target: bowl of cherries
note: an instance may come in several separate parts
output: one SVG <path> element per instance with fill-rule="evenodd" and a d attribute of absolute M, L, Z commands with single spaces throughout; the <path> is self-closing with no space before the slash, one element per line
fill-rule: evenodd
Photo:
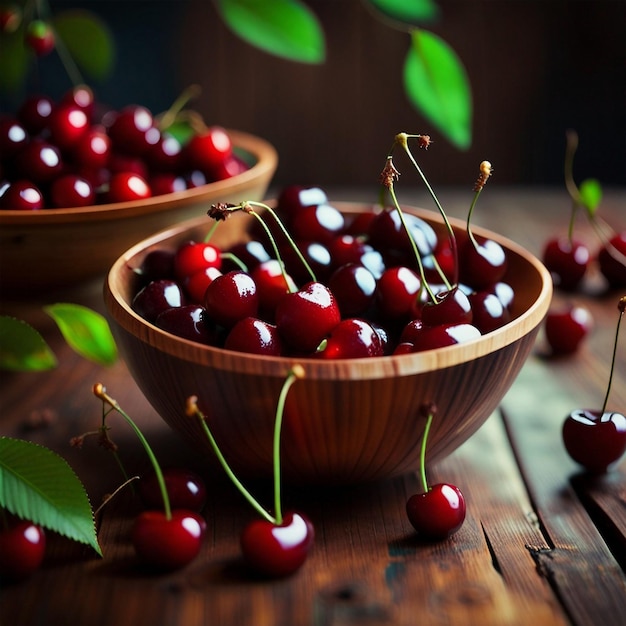
<path fill-rule="evenodd" d="M 141 104 L 103 110 L 88 86 L 78 86 L 57 100 L 41 95 L 27 97 L 13 114 L 0 116 L 0 288 L 4 294 L 23 294 L 72 287 L 104 275 L 114 260 L 131 245 L 155 232 L 205 212 L 204 205 L 216 201 L 263 198 L 277 165 L 277 152 L 266 140 L 247 133 L 205 124 L 199 115 L 185 110 L 187 122 L 182 125 L 180 111 L 157 116 Z"/>
<path fill-rule="evenodd" d="M 333 202 L 321 188 L 290 185 L 281 190 L 273 202 L 214 203 L 203 216 L 158 233 L 130 248 L 114 262 L 104 285 L 105 302 L 121 352 L 136 383 L 165 422 L 211 454 L 197 423 L 185 414 L 186 399 L 194 396 L 225 458 L 239 476 L 271 475 L 276 406 L 287 374 L 297 365 L 302 375 L 284 402 L 280 445 L 283 480 L 297 484 L 354 484 L 397 476 L 420 468 L 420 445 L 425 433 L 424 405 L 438 408 L 429 428 L 427 463 L 443 458 L 469 438 L 495 410 L 528 357 L 551 300 L 552 282 L 545 266 L 525 249 L 495 233 L 446 216 L 433 191 L 437 211 L 398 204 L 394 185 L 398 178 L 391 151 L 381 175 L 383 195 L 373 203 Z M 470 213 L 492 169 L 486 161 L 481 166 Z M 411 154 L 407 138 L 428 139 L 401 133 L 393 144 Z"/>

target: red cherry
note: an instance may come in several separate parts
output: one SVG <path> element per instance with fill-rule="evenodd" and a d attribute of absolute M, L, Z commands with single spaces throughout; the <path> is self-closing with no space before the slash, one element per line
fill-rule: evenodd
<path fill-rule="evenodd" d="M 175 509 L 184 509 L 199 512 L 204 508 L 207 496 L 205 483 L 199 475 L 192 471 L 187 469 L 173 467 L 163 469 L 162 471 L 171 507 Z M 145 505 L 152 509 L 163 510 L 164 505 L 156 473 L 152 471 L 139 479 L 138 488 L 140 496 Z"/>
<path fill-rule="evenodd" d="M 133 173 L 127 172 L 115 173 L 111 178 L 106 198 L 109 203 L 133 201 L 145 199 L 151 197 L 152 193 L 145 179 Z"/>
<path fill-rule="evenodd" d="M 76 106 L 58 106 L 54 109 L 49 118 L 48 125 L 51 141 L 62 150 L 68 150 L 90 129 L 90 123 L 88 117 L 84 110 Z"/>
<path fill-rule="evenodd" d="M 502 302 L 495 293 L 488 291 L 480 291 L 472 293 L 468 296 L 472 311 L 472 323 L 480 330 L 482 334 L 488 333 L 501 327 L 510 321 L 511 317 L 509 310 Z"/>
<path fill-rule="evenodd" d="M 183 280 L 184 289 L 193 303 L 204 303 L 206 291 L 208 287 L 215 279 L 223 274 L 221 270 L 216 267 L 209 267 L 195 272 L 195 273 Z"/>
<path fill-rule="evenodd" d="M 213 173 L 232 152 L 232 143 L 228 134 L 223 128 L 217 126 L 213 126 L 202 132 L 195 135 L 189 140 L 184 149 L 185 160 L 189 169 L 202 171 L 206 175 L 213 178 Z"/>
<path fill-rule="evenodd" d="M 184 280 L 200 271 L 210 268 L 220 269 L 221 265 L 221 251 L 214 245 L 207 242 L 188 241 L 181 244 L 176 251 L 174 262 L 176 275 L 180 280 Z"/>
<path fill-rule="evenodd" d="M 470 238 L 465 239 L 459 247 L 459 270 L 460 280 L 476 290 L 482 290 L 499 281 L 504 277 L 507 266 L 506 253 L 500 244 L 493 240 L 483 237 L 475 237 L 476 247 Z"/>
<path fill-rule="evenodd" d="M 614 463 L 620 459 L 626 449 L 626 418 L 623 414 L 614 412 L 585 409 L 579 409 L 571 412 L 564 422 L 562 433 L 565 448 L 572 459 L 591 472 L 598 473 L 603 473 Z"/>
<path fill-rule="evenodd" d="M 560 237 L 551 239 L 547 242 L 544 248 L 542 258 L 545 266 L 551 272 L 555 286 L 567 291 L 575 290 L 581 282 L 588 268 L 590 260 L 590 252 L 584 244 L 578 241 L 572 241 L 568 238 Z"/>
<path fill-rule="evenodd" d="M 588 334 L 592 328 L 593 320 L 590 312 L 585 307 L 572 305 L 557 309 L 553 309 L 547 313 L 544 326 L 546 338 L 554 354 L 561 355 L 574 353 L 578 348 L 581 342 Z"/>
<path fill-rule="evenodd" d="M 382 252 L 396 251 L 407 252 L 413 255 L 411 243 L 398 211 L 394 209 L 387 209 L 377 214 L 371 221 L 368 229 L 369 243 Z M 437 248 L 438 238 L 433 228 L 422 219 L 414 215 L 403 212 L 404 220 L 420 254 L 425 256 L 431 253 Z"/>
<path fill-rule="evenodd" d="M 151 112 L 144 106 L 131 105 L 124 108 L 116 115 L 111 124 L 108 131 L 115 149 L 133 156 L 144 156 L 160 139 L 160 133 L 154 125 L 154 120 Z"/>
<path fill-rule="evenodd" d="M 142 512 L 135 520 L 132 531 L 132 542 L 139 557 L 143 562 L 158 569 L 171 570 L 182 568 L 191 562 L 199 553 L 206 528 L 206 521 L 195 512 L 178 509 L 172 511 L 170 520 L 162 511 L 150 510 Z"/>
<path fill-rule="evenodd" d="M 50 97 L 42 95 L 35 95 L 24 100 L 17 111 L 17 116 L 19 121 L 32 136 L 38 135 L 46 128 L 51 115 L 54 109 L 54 102 Z"/>
<path fill-rule="evenodd" d="M 7 524 L 0 532 L 0 582 L 15 582 L 25 579 L 40 567 L 45 556 L 46 538 L 44 531 L 41 527 L 25 520 L 21 520 L 7 515 Z"/>
<path fill-rule="evenodd" d="M 612 288 L 620 288 L 626 286 L 626 231 L 622 231 L 611 238 L 608 246 L 603 246 L 598 253 L 598 262 L 600 270 Z"/>
<path fill-rule="evenodd" d="M 434 326 L 444 324 L 471 324 L 473 316 L 471 304 L 467 295 L 460 288 L 454 288 L 450 290 L 445 290 L 437 293 L 435 297 L 435 301 L 429 300 L 422 306 L 421 315 L 423 321 L 425 325 Z"/>
<path fill-rule="evenodd" d="M 55 47 L 55 36 L 50 25 L 42 20 L 37 19 L 30 22 L 26 28 L 25 39 L 26 45 L 30 47 L 39 58 L 50 53 Z"/>
<path fill-rule="evenodd" d="M 314 529 L 312 523 L 303 515 L 296 513 L 288 513 L 284 515 L 282 523 L 277 525 L 265 520 L 255 520 L 246 526 L 241 536 L 241 547 L 244 558 L 256 571 L 264 575 L 274 577 L 282 577 L 292 574 L 300 568 L 306 560 L 314 541 Z"/>
<path fill-rule="evenodd" d="M 237 155 L 233 153 L 225 157 L 224 160 L 212 169 L 212 176 L 216 181 L 223 180 L 239 175 L 245 172 L 249 169 L 249 165 Z"/>
<path fill-rule="evenodd" d="M 212 345 L 216 342 L 217 334 L 213 324 L 209 321 L 205 308 L 197 304 L 190 304 L 169 308 L 159 313 L 154 322 L 155 326 L 185 339 L 208 345 Z"/>
<path fill-rule="evenodd" d="M 290 185 L 283 188 L 279 195 L 276 209 L 287 224 L 291 223 L 291 221 L 300 211 L 306 207 L 317 206 L 328 202 L 328 198 L 325 192 L 319 187 L 306 187 L 298 185 Z"/>
<path fill-rule="evenodd" d="M 44 208 L 44 199 L 42 194 L 38 187 L 26 180 L 18 180 L 7 185 L 4 189 L 0 191 L 0 208 L 10 210 L 38 210 Z"/>
<path fill-rule="evenodd" d="M 442 324 L 434 326 L 422 326 L 421 330 L 415 333 L 413 340 L 414 351 L 421 351 L 440 348 L 467 342 L 479 338 L 481 335 L 480 331 L 474 326 L 470 324 Z"/>
<path fill-rule="evenodd" d="M 376 308 L 382 317 L 389 320 L 397 320 L 412 317 L 413 309 L 421 287 L 420 277 L 412 270 L 403 266 L 397 266 L 385 270 L 377 282 L 375 297 Z"/>
<path fill-rule="evenodd" d="M 347 263 L 336 270 L 328 280 L 328 286 L 335 295 L 343 318 L 344 317 L 354 317 L 364 315 L 373 303 L 377 287 L 377 282 L 373 274 L 365 267 L 357 263 Z"/>
<path fill-rule="evenodd" d="M 256 317 L 258 310 L 259 298 L 256 286 L 252 278 L 248 273 L 238 270 L 234 270 L 216 278 L 208 286 L 205 293 L 204 302 L 208 317 L 219 325 L 229 329 L 239 321 L 247 317 Z"/>
<path fill-rule="evenodd" d="M 269 356 L 280 356 L 282 353 L 282 342 L 276 326 L 263 320 L 252 317 L 247 317 L 236 323 L 230 331 L 225 340 L 224 347 L 229 350 Z"/>
<path fill-rule="evenodd" d="M 135 312 L 149 322 L 153 323 L 161 312 L 173 307 L 179 307 L 186 304 L 185 297 L 180 286 L 172 280 L 164 279 L 152 281 L 143 287 L 134 297 L 132 301 L 132 307 Z"/>
<path fill-rule="evenodd" d="M 2 161 L 6 163 L 16 155 L 26 144 L 28 140 L 28 136 L 25 127 L 15 119 L 8 117 L 0 117 L 0 153 Z"/>
<path fill-rule="evenodd" d="M 318 282 L 308 282 L 300 290 L 285 295 L 278 304 L 276 310 L 276 324 L 284 341 L 295 350 L 306 352 L 314 351 L 321 342 L 341 320 L 339 308 L 334 296 L 328 287 Z"/>
<path fill-rule="evenodd" d="M 322 359 L 362 358 L 383 356 L 384 348 L 379 335 L 375 328 L 366 321 L 361 319 L 349 318 L 341 321 L 331 331 L 324 348 L 319 354 Z"/>
<path fill-rule="evenodd" d="M 50 188 L 50 195 L 53 206 L 59 208 L 81 207 L 93 205 L 95 201 L 95 192 L 91 183 L 87 180 L 74 174 L 66 174 L 53 181 Z"/>
<path fill-rule="evenodd" d="M 16 156 L 18 170 L 21 176 L 37 183 L 48 184 L 63 172 L 63 163 L 60 151 L 56 146 L 42 139 L 33 139 L 22 148 Z"/>
<path fill-rule="evenodd" d="M 304 208 L 295 215 L 291 221 L 291 234 L 296 239 L 312 241 L 328 244 L 341 232 L 344 226 L 344 218 L 342 213 L 336 208 L 329 204 L 321 204 Z"/>
<path fill-rule="evenodd" d="M 444 483 L 440 483 L 431 486 L 427 492 L 413 495 L 407 500 L 406 509 L 408 518 L 418 534 L 427 539 L 436 540 L 442 540 L 449 537 L 459 530 L 464 521 L 466 513 L 466 506 L 464 496 L 458 487 Z"/>
<path fill-rule="evenodd" d="M 87 85 L 82 85 L 77 85 L 63 95 L 60 102 L 63 105 L 75 106 L 83 110 L 90 121 L 92 118 L 95 105 L 95 97 L 92 89 Z"/>
<path fill-rule="evenodd" d="M 259 295 L 259 309 L 266 318 L 274 319 L 276 308 L 281 299 L 288 293 L 296 290 L 296 285 L 292 278 L 287 274 L 287 282 L 282 271 L 280 262 L 275 259 L 270 259 L 260 263 L 252 270 L 251 275 L 257 287 Z"/>
<path fill-rule="evenodd" d="M 71 155 L 74 162 L 77 163 L 82 170 L 98 170 L 107 166 L 111 152 L 111 141 L 103 128 L 94 125 L 78 138 L 75 143 L 71 148 Z"/>
<path fill-rule="evenodd" d="M 149 147 L 145 158 L 149 167 L 153 170 L 161 172 L 174 173 L 178 172 L 181 168 L 182 164 L 182 147 L 180 142 L 173 136 L 165 133 L 160 136 L 158 141 Z"/>

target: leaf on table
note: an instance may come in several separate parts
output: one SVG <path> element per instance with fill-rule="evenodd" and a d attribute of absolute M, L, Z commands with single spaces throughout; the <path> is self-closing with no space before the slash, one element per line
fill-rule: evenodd
<path fill-rule="evenodd" d="M 590 216 L 593 217 L 597 210 L 601 202 L 603 193 L 601 185 L 599 181 L 595 179 L 586 179 L 579 185 L 579 192 L 581 201 Z"/>
<path fill-rule="evenodd" d="M 464 66 L 452 48 L 444 41 L 432 33 L 422 30 L 416 30 L 411 33 L 411 45 L 405 61 L 403 78 L 406 93 L 412 105 L 454 145 L 462 150 L 470 147 L 472 139 L 472 98 L 470 84 Z"/>
<path fill-rule="evenodd" d="M 80 355 L 89 360 L 105 366 L 112 365 L 117 359 L 118 354 L 116 345 L 107 321 L 101 314 L 85 306 L 68 303 L 59 303 L 44 307 L 44 311 L 53 318 L 69 346 Z"/>
<path fill-rule="evenodd" d="M 2 315 L 0 319 L 0 369 L 12 371 L 42 371 L 52 369 L 57 366 L 57 360 L 54 354 L 39 332 L 27 323 L 12 317 Z"/>
<path fill-rule="evenodd" d="M 370 5 L 384 16 L 392 20 L 408 25 L 416 26 L 422 23 L 432 21 L 439 17 L 439 8 L 433 0 L 363 0 L 365 3 Z"/>
<path fill-rule="evenodd" d="M 71 539 L 91 546 L 100 555 L 102 554 L 97 539 L 93 512 L 84 487 L 74 472 L 63 458 L 48 448 L 27 441 L 0 436 L 0 506 L 15 515 L 51 530 Z"/>
<path fill-rule="evenodd" d="M 235 34 L 248 43 L 268 53 L 294 61 L 313 64 L 323 63 L 325 56 L 325 37 L 321 24 L 314 12 L 300 0 L 219 0 L 216 5 L 224 22 Z"/>
<path fill-rule="evenodd" d="M 52 23 L 56 33 L 61 39 L 63 43 L 78 66 L 93 78 L 100 80 L 107 78 L 111 73 L 115 60 L 115 46 L 113 38 L 107 26 L 99 17 L 88 11 L 77 9 L 64 11 L 55 16 Z"/>

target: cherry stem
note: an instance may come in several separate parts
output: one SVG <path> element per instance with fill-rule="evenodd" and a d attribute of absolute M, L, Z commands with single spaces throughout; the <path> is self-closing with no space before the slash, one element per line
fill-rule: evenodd
<path fill-rule="evenodd" d="M 140 476 L 135 475 L 129 478 L 123 483 L 116 488 L 113 493 L 105 495 L 101 503 L 94 512 L 94 518 L 96 519 L 106 505 L 120 492 L 129 485 L 135 481 L 140 479 Z"/>
<path fill-rule="evenodd" d="M 220 259 L 227 259 L 231 261 L 239 267 L 243 271 L 247 273 L 248 269 L 247 265 L 238 257 L 234 254 L 230 252 L 224 252 L 220 254 Z"/>
<path fill-rule="evenodd" d="M 282 523 L 281 484 L 280 451 L 281 431 L 285 404 L 288 392 L 296 380 L 304 377 L 304 370 L 301 366 L 296 364 L 290 370 L 282 386 L 277 405 L 275 420 L 273 443 L 273 467 L 274 489 L 274 497 L 276 524 L 279 525 Z"/>
<path fill-rule="evenodd" d="M 162 471 L 154 453 L 140 429 L 132 419 L 120 406 L 116 400 L 109 396 L 104 385 L 98 383 L 93 386 L 93 391 L 94 395 L 110 405 L 114 410 L 122 416 L 135 433 L 142 445 L 149 458 L 154 470 L 164 504 L 164 511 L 166 519 L 170 520 L 172 517 L 170 501 Z"/>
<path fill-rule="evenodd" d="M 194 84 L 187 87 L 172 104 L 169 109 L 159 116 L 159 126 L 160 130 L 164 130 L 171 126 L 175 122 L 183 108 L 187 105 L 189 101 L 199 96 L 201 89 L 200 85 Z"/>
<path fill-rule="evenodd" d="M 602 413 L 603 415 L 606 410 L 610 393 L 615 366 L 616 357 L 621 321 L 623 317 L 624 311 L 626 308 L 626 296 L 622 296 L 619 301 L 618 305 L 619 315 L 615 336 L 613 350 L 610 372 L 606 393 L 602 407 L 601 415 Z"/>
<path fill-rule="evenodd" d="M 400 145 L 403 149 L 409 158 L 425 185 L 435 204 L 441 215 L 448 233 L 454 262 L 454 274 L 452 284 L 458 285 L 458 255 L 456 237 L 451 225 L 446 214 L 435 193 L 422 170 L 413 155 L 408 145 L 408 138 L 420 138 L 422 135 L 410 135 L 406 133 L 400 133 L 396 135 L 394 145 Z"/>
<path fill-rule="evenodd" d="M 210 444 L 220 464 L 228 477 L 243 496 L 262 517 L 271 523 L 276 525 L 276 519 L 269 514 L 252 495 L 240 480 L 239 480 L 223 455 L 206 421 L 206 417 L 199 409 L 196 396 L 192 396 L 187 399 L 187 415 L 191 417 L 197 417 Z"/>
<path fill-rule="evenodd" d="M 216 230 L 219 226 L 221 222 L 219 221 L 214 221 L 214 222 L 204 238 L 203 243 L 207 243 L 210 241 L 214 234 Z"/>
<path fill-rule="evenodd" d="M 434 412 L 432 409 L 428 411 L 427 419 L 422 438 L 420 453 L 420 475 L 424 493 L 428 492 L 429 488 L 426 473 L 426 465 L 425 460 L 427 444 L 427 441 L 433 419 Z"/>
<path fill-rule="evenodd" d="M 270 213 L 283 233 L 286 237 L 289 243 L 299 258 L 314 283 L 318 281 L 311 267 L 302 254 L 299 248 L 282 222 L 272 207 L 259 202 L 250 201 L 246 204 L 262 208 Z"/>

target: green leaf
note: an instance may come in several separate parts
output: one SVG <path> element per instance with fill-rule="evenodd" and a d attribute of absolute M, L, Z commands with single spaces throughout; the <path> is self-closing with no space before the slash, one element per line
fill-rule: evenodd
<path fill-rule="evenodd" d="M 23 87 L 32 57 L 24 44 L 24 29 L 20 28 L 12 34 L 4 33 L 0 35 L 0 92 L 9 93 L 17 93 Z"/>
<path fill-rule="evenodd" d="M 73 350 L 85 358 L 102 365 L 111 365 L 117 360 L 117 348 L 109 326 L 105 318 L 94 310 L 84 306 L 75 304 L 59 303 L 44 307 L 44 311 L 53 318 L 68 344 Z"/>
<path fill-rule="evenodd" d="M 325 43 L 324 32 L 318 19 L 308 6 L 299 0 L 217 0 L 217 7 L 224 22 L 239 37 L 250 44 L 268 53 L 297 62 L 316 64 L 322 63 L 325 58 Z"/>
<path fill-rule="evenodd" d="M 9 316 L 2 315 L 0 319 L 0 369 L 15 371 L 42 371 L 52 369 L 57 366 L 57 360 L 54 354 L 39 332 L 27 323 Z"/>
<path fill-rule="evenodd" d="M 601 202 L 603 193 L 601 185 L 597 179 L 586 179 L 579 185 L 579 190 L 581 201 L 591 217 L 595 214 Z"/>
<path fill-rule="evenodd" d="M 462 150 L 470 147 L 472 138 L 472 100 L 470 84 L 464 68 L 456 54 L 445 41 L 430 32 L 419 30 L 411 33 L 411 45 L 405 61 L 404 70 L 404 84 L 406 93 L 412 105 L 454 145 Z"/>
<path fill-rule="evenodd" d="M 439 8 L 433 0 L 362 0 L 367 4 L 371 5 L 374 9 L 389 19 L 408 25 L 416 26 L 424 22 L 429 22 L 433 21 L 439 17 Z"/>
<path fill-rule="evenodd" d="M 100 555 L 102 554 L 96 536 L 93 512 L 83 485 L 65 460 L 54 452 L 42 446 L 26 441 L 0 436 L 0 506 L 21 518 L 26 519 L 76 541 L 90 545 Z"/>
<path fill-rule="evenodd" d="M 115 59 L 115 48 L 112 35 L 102 20 L 88 11 L 78 9 L 65 11 L 56 15 L 53 21 L 53 27 L 76 63 L 85 73 L 98 80 L 103 80 L 111 74 Z"/>

